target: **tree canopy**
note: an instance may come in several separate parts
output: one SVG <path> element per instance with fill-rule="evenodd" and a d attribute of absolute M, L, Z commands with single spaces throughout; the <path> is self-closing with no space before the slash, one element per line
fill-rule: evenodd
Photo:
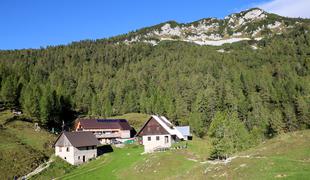
<path fill-rule="evenodd" d="M 310 27 L 302 27 L 286 33 L 258 41 L 248 41 L 225 45 L 221 47 L 201 46 L 184 42 L 161 42 L 158 46 L 142 43 L 134 43 L 129 45 L 113 42 L 113 38 L 106 40 L 76 42 L 66 46 L 58 46 L 39 49 L 32 49 L 0 51 L 0 100 L 3 104 L 21 107 L 24 112 L 48 127 L 55 126 L 60 127 L 62 120 L 69 122 L 73 116 L 73 112 L 85 115 L 106 117 L 129 112 L 139 112 L 151 114 L 162 114 L 168 116 L 176 124 L 191 124 L 195 134 L 202 136 L 207 133 L 214 120 L 220 117 L 215 117 L 216 112 L 233 112 L 233 119 L 238 119 L 245 127 L 248 132 L 256 132 L 256 138 L 268 137 L 280 133 L 310 127 Z M 256 45 L 260 48 L 255 50 L 250 46 Z M 225 52 L 218 52 L 220 47 Z"/>

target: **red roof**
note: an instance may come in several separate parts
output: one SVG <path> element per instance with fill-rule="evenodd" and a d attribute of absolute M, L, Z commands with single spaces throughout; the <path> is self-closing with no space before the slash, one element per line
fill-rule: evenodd
<path fill-rule="evenodd" d="M 130 130 L 132 129 L 127 120 L 123 119 L 78 119 L 78 121 L 76 122 L 80 123 L 81 128 L 84 129 L 117 129 L 126 130 Z"/>

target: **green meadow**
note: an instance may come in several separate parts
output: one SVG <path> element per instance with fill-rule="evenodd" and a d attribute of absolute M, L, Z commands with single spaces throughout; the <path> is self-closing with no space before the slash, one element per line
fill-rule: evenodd
<path fill-rule="evenodd" d="M 52 145 L 56 137 L 43 129 L 39 131 L 35 131 L 33 123 L 22 121 L 19 120 L 19 117 L 15 117 L 10 111 L 6 110 L 0 112 L 0 121 L 1 125 L 0 134 L 0 179 L 5 179 L 22 176 L 30 172 L 34 169 L 40 164 L 47 160 L 53 153 Z"/>
<path fill-rule="evenodd" d="M 193 141 L 188 141 L 188 149 L 178 149 L 150 154 L 143 154 L 143 147 L 138 145 L 129 145 L 122 148 L 117 148 L 113 147 L 113 152 L 104 154 L 97 159 L 88 163 L 78 166 L 72 166 L 57 158 L 56 160 L 49 168 L 33 178 L 34 179 L 114 179 L 211 179 L 273 179 L 277 178 L 292 179 L 306 179 L 310 177 L 310 131 L 306 130 L 280 135 L 257 146 L 241 153 L 234 154 L 232 160 L 226 163 L 220 162 L 217 164 L 207 161 L 210 154 L 211 146 L 208 139 L 193 138 Z"/>

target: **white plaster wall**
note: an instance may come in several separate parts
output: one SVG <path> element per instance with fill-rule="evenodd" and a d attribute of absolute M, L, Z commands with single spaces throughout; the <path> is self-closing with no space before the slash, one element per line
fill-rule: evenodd
<path fill-rule="evenodd" d="M 100 139 L 98 139 L 101 144 L 111 144 L 111 140 L 110 139 L 102 138 Z"/>
<path fill-rule="evenodd" d="M 171 135 L 167 134 L 168 135 L 150 135 L 142 136 L 142 140 L 144 147 L 144 151 L 148 153 L 148 152 L 152 152 L 157 148 L 167 148 L 171 147 Z M 165 143 L 165 136 L 168 136 L 168 143 Z M 156 140 L 156 136 L 159 136 L 159 140 Z M 148 137 L 151 137 L 151 141 L 148 141 Z"/>
<path fill-rule="evenodd" d="M 97 157 L 97 149 L 95 146 L 93 150 L 91 146 L 90 145 L 88 151 L 86 147 L 75 148 L 74 146 L 74 159 L 75 165 L 80 164 L 84 163 L 83 162 L 83 156 L 85 156 L 85 162 L 89 161 L 89 160 Z M 80 156 L 80 159 L 78 159 L 78 156 Z"/>
<path fill-rule="evenodd" d="M 130 138 L 130 130 L 122 130 L 120 131 L 121 137 L 122 138 Z"/>
<path fill-rule="evenodd" d="M 69 146 L 69 152 L 66 151 L 68 150 L 66 150 L 68 146 L 64 147 L 62 147 L 56 146 L 55 149 L 55 155 L 58 156 L 69 163 L 73 165 L 74 165 L 74 148 L 73 146 Z M 61 147 L 61 152 L 60 153 L 60 149 Z"/>
<path fill-rule="evenodd" d="M 76 148 L 72 146 L 69 147 L 69 152 L 66 151 L 67 147 L 61 147 L 56 146 L 55 149 L 55 155 L 58 156 L 69 163 L 73 165 L 83 164 L 83 156 L 85 156 L 85 162 L 89 161 L 89 159 L 96 158 L 97 156 L 97 149 L 95 146 L 93 150 L 91 146 L 90 145 L 88 150 L 87 151 L 86 147 Z M 60 153 L 60 147 L 62 150 Z M 78 156 L 80 156 L 80 159 L 78 159 Z"/>

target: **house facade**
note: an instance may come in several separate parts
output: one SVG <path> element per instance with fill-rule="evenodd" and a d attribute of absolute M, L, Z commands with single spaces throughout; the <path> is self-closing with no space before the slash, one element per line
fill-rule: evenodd
<path fill-rule="evenodd" d="M 173 143 L 179 141 L 185 140 L 185 138 L 183 135 L 166 117 L 162 116 L 152 115 L 137 134 L 138 137 L 142 138 L 142 143 L 144 147 L 144 152 L 148 153 L 167 148 L 170 148 Z"/>
<path fill-rule="evenodd" d="M 131 138 L 131 132 L 132 128 L 129 124 L 127 120 L 123 119 L 78 119 L 76 122 L 75 132 L 76 131 L 92 132 L 101 144 L 112 144 L 117 141 L 119 142 L 123 142 Z"/>
<path fill-rule="evenodd" d="M 76 165 L 81 164 L 97 157 L 97 147 L 100 143 L 99 142 L 91 132 L 63 132 L 58 138 L 54 144 L 55 148 L 55 155 L 58 156 L 69 163 L 73 165 Z"/>

